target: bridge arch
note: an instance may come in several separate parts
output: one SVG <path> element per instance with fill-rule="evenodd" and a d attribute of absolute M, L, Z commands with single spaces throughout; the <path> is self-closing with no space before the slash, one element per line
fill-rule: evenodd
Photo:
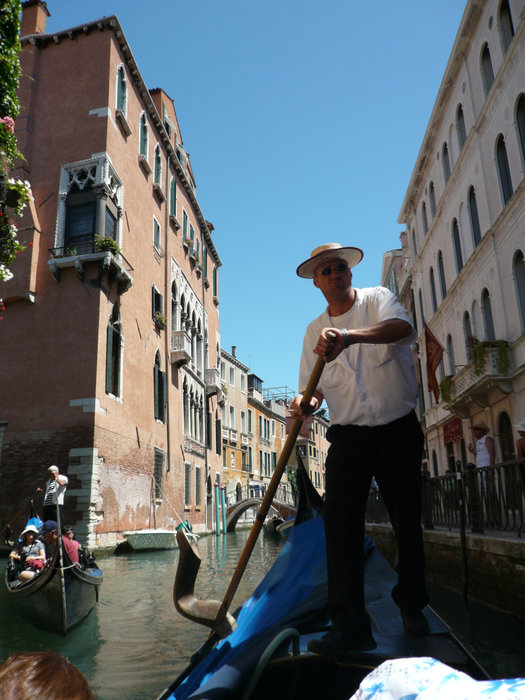
<path fill-rule="evenodd" d="M 245 511 L 251 508 L 259 508 L 263 499 L 260 497 L 252 497 L 236 502 L 227 508 L 227 532 L 233 532 L 240 517 Z M 284 520 L 296 514 L 297 510 L 295 506 L 274 500 L 271 507 L 276 510 L 280 517 Z"/>

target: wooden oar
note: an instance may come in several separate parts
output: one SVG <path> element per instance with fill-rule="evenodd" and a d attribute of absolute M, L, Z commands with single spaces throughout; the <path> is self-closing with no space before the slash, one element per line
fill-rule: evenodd
<path fill-rule="evenodd" d="M 22 508 L 13 516 L 9 522 L 4 525 L 0 531 L 0 542 L 7 544 L 7 540 L 12 532 L 11 527 L 13 524 L 20 516 L 27 507 L 27 502 L 26 502 Z M 46 482 L 45 482 L 40 486 L 38 487 L 33 495 L 28 501 L 31 505 L 33 500 L 39 492 L 44 487 Z"/>
<path fill-rule="evenodd" d="M 234 620 L 228 611 L 249 560 L 259 534 L 268 513 L 302 425 L 304 419 L 294 418 L 282 451 L 232 578 L 222 602 L 216 601 L 198 601 L 194 595 L 193 586 L 200 564 L 200 557 L 196 549 L 183 543 L 183 538 L 187 540 L 182 528 L 176 533 L 181 553 L 174 588 L 174 605 L 181 614 L 194 621 L 212 628 L 222 638 L 234 629 Z M 324 358 L 319 355 L 303 395 L 301 406 L 307 408 L 314 394 L 325 365 Z M 190 560 L 190 571 L 182 572 L 184 562 Z M 182 556 L 183 550 L 189 556 Z"/>

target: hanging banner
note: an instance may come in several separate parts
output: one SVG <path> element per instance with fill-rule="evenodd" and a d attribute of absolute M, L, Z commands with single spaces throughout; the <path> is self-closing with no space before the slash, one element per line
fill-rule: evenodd
<path fill-rule="evenodd" d="M 438 382 L 435 374 L 444 352 L 443 348 L 426 323 L 424 325 L 425 341 L 426 355 L 427 377 L 428 388 L 434 395 L 436 402 L 439 401 L 440 392 Z"/>
<path fill-rule="evenodd" d="M 446 445 L 452 442 L 459 440 L 463 437 L 462 421 L 461 418 L 456 416 L 445 424 L 444 424 L 443 428 L 444 434 L 444 444 Z"/>

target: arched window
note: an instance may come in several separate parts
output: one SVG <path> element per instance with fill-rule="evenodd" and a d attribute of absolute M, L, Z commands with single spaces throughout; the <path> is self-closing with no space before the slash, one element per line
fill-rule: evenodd
<path fill-rule="evenodd" d="M 421 288 L 418 292 L 418 297 L 420 314 L 421 318 L 421 326 L 422 328 L 425 322 L 424 308 L 423 306 Z"/>
<path fill-rule="evenodd" d="M 438 269 L 442 299 L 443 300 L 446 296 L 447 292 L 445 274 L 444 268 L 443 257 L 441 250 L 438 253 Z"/>
<path fill-rule="evenodd" d="M 454 219 L 452 225 L 452 233 L 456 264 L 458 274 L 462 270 L 463 264 L 462 252 L 461 245 L 459 229 L 458 224 L 456 219 Z"/>
<path fill-rule="evenodd" d="M 140 119 L 140 149 L 139 153 L 147 160 L 148 156 L 148 151 L 149 139 L 148 128 L 146 116 L 143 112 Z"/>
<path fill-rule="evenodd" d="M 488 291 L 485 287 L 482 292 L 481 299 L 481 304 L 483 319 L 485 339 L 488 340 L 496 340 L 493 319 L 490 296 Z"/>
<path fill-rule="evenodd" d="M 435 450 L 434 451 L 433 449 L 432 454 L 433 475 L 433 476 L 437 477 L 439 473 L 438 469 L 438 465 L 437 456 Z"/>
<path fill-rule="evenodd" d="M 155 357 L 154 372 L 154 405 L 155 419 L 164 423 L 166 414 L 166 373 L 161 370 L 161 359 L 160 352 L 157 350 Z"/>
<path fill-rule="evenodd" d="M 436 201 L 435 190 L 433 182 L 431 180 L 429 187 L 429 198 L 431 217 L 434 218 L 436 214 Z"/>
<path fill-rule="evenodd" d="M 485 97 L 487 97 L 494 80 L 494 76 L 490 52 L 487 44 L 485 43 L 482 49 L 481 56 L 481 75 Z"/>
<path fill-rule="evenodd" d="M 418 252 L 417 245 L 416 237 L 415 233 L 415 229 L 412 229 L 412 244 L 413 252 L 414 256 L 416 256 Z"/>
<path fill-rule="evenodd" d="M 433 267 L 430 267 L 429 276 L 431 296 L 433 312 L 437 312 L 437 299 L 435 285 L 434 272 Z"/>
<path fill-rule="evenodd" d="M 170 215 L 176 217 L 176 178 L 172 177 L 170 184 L 170 209 L 169 211 Z"/>
<path fill-rule="evenodd" d="M 503 462 L 510 461 L 515 459 L 515 449 L 513 435 L 512 424 L 508 415 L 504 410 L 500 415 L 498 421 L 498 433 L 500 450 Z M 521 496 L 517 499 L 514 497 L 517 495 L 516 491 L 516 487 L 509 483 L 509 502 L 510 500 L 509 507 L 517 500 L 519 502 L 513 507 L 518 508 L 521 501 Z M 509 475 L 513 473 L 510 471 Z"/>
<path fill-rule="evenodd" d="M 106 393 L 110 394 L 116 397 L 121 397 L 121 366 L 122 348 L 123 342 L 120 315 L 117 310 L 115 310 L 107 327 L 106 366 Z"/>
<path fill-rule="evenodd" d="M 455 362 L 453 345 L 452 336 L 449 334 L 447 337 L 447 355 L 448 359 L 449 375 L 454 375 L 456 372 L 456 366 Z"/>
<path fill-rule="evenodd" d="M 126 75 L 125 71 L 124 66 L 121 65 L 118 69 L 117 76 L 117 92 L 116 109 L 121 111 L 125 117 L 127 110 L 127 88 Z"/>
<path fill-rule="evenodd" d="M 461 103 L 458 107 L 456 115 L 456 128 L 459 148 L 460 152 L 465 142 L 467 137 L 463 109 Z"/>
<path fill-rule="evenodd" d="M 442 150 L 442 162 L 443 172 L 445 184 L 447 183 L 450 177 L 451 173 L 450 160 L 449 156 L 449 152 L 447 143 L 444 143 Z"/>
<path fill-rule="evenodd" d="M 481 232 L 478 211 L 475 191 L 473 186 L 469 188 L 468 195 L 468 205 L 471 230 L 474 247 L 478 245 L 481 239 Z"/>
<path fill-rule="evenodd" d="M 521 154 L 524 161 L 525 161 L 525 95 L 521 94 L 518 100 L 516 110 L 516 121 L 518 129 L 519 142 L 521 149 Z"/>
<path fill-rule="evenodd" d="M 154 183 L 161 186 L 162 174 L 162 163 L 160 147 L 158 144 L 155 148 L 154 167 Z"/>
<path fill-rule="evenodd" d="M 514 29 L 508 0 L 502 0 L 499 12 L 499 31 L 503 54 L 505 54 L 511 42 L 514 35 Z"/>
<path fill-rule="evenodd" d="M 524 255 L 522 251 L 518 251 L 514 257 L 513 270 L 515 282 L 517 300 L 521 321 L 521 326 L 522 330 L 525 329 L 525 266 Z"/>
<path fill-rule="evenodd" d="M 422 218 L 423 228 L 425 235 L 428 231 L 428 221 L 427 216 L 426 205 L 424 201 L 422 204 Z"/>
<path fill-rule="evenodd" d="M 472 341 L 473 337 L 471 321 L 469 313 L 465 311 L 463 318 L 463 328 L 466 353 L 467 360 L 470 360 L 472 356 Z"/>
<path fill-rule="evenodd" d="M 497 164 L 502 196 L 504 205 L 507 203 L 512 196 L 513 192 L 512 182 L 504 136 L 500 134 L 497 140 L 496 147 Z"/>

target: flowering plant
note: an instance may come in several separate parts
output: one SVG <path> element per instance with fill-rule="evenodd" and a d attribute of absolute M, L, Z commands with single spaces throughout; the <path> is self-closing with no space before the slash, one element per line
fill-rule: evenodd
<path fill-rule="evenodd" d="M 25 246 L 18 241 L 17 236 L 17 228 L 9 219 L 4 212 L 0 212 L 0 281 L 8 281 L 14 276 L 9 269 L 9 265 L 16 257 L 19 253 L 25 250 Z"/>
<path fill-rule="evenodd" d="M 18 179 L 10 178 L 7 182 L 6 202 L 7 206 L 13 207 L 17 215 L 21 214 L 26 205 L 32 198 L 30 193 L 31 189 L 30 183 L 27 181 L 23 181 Z"/>

